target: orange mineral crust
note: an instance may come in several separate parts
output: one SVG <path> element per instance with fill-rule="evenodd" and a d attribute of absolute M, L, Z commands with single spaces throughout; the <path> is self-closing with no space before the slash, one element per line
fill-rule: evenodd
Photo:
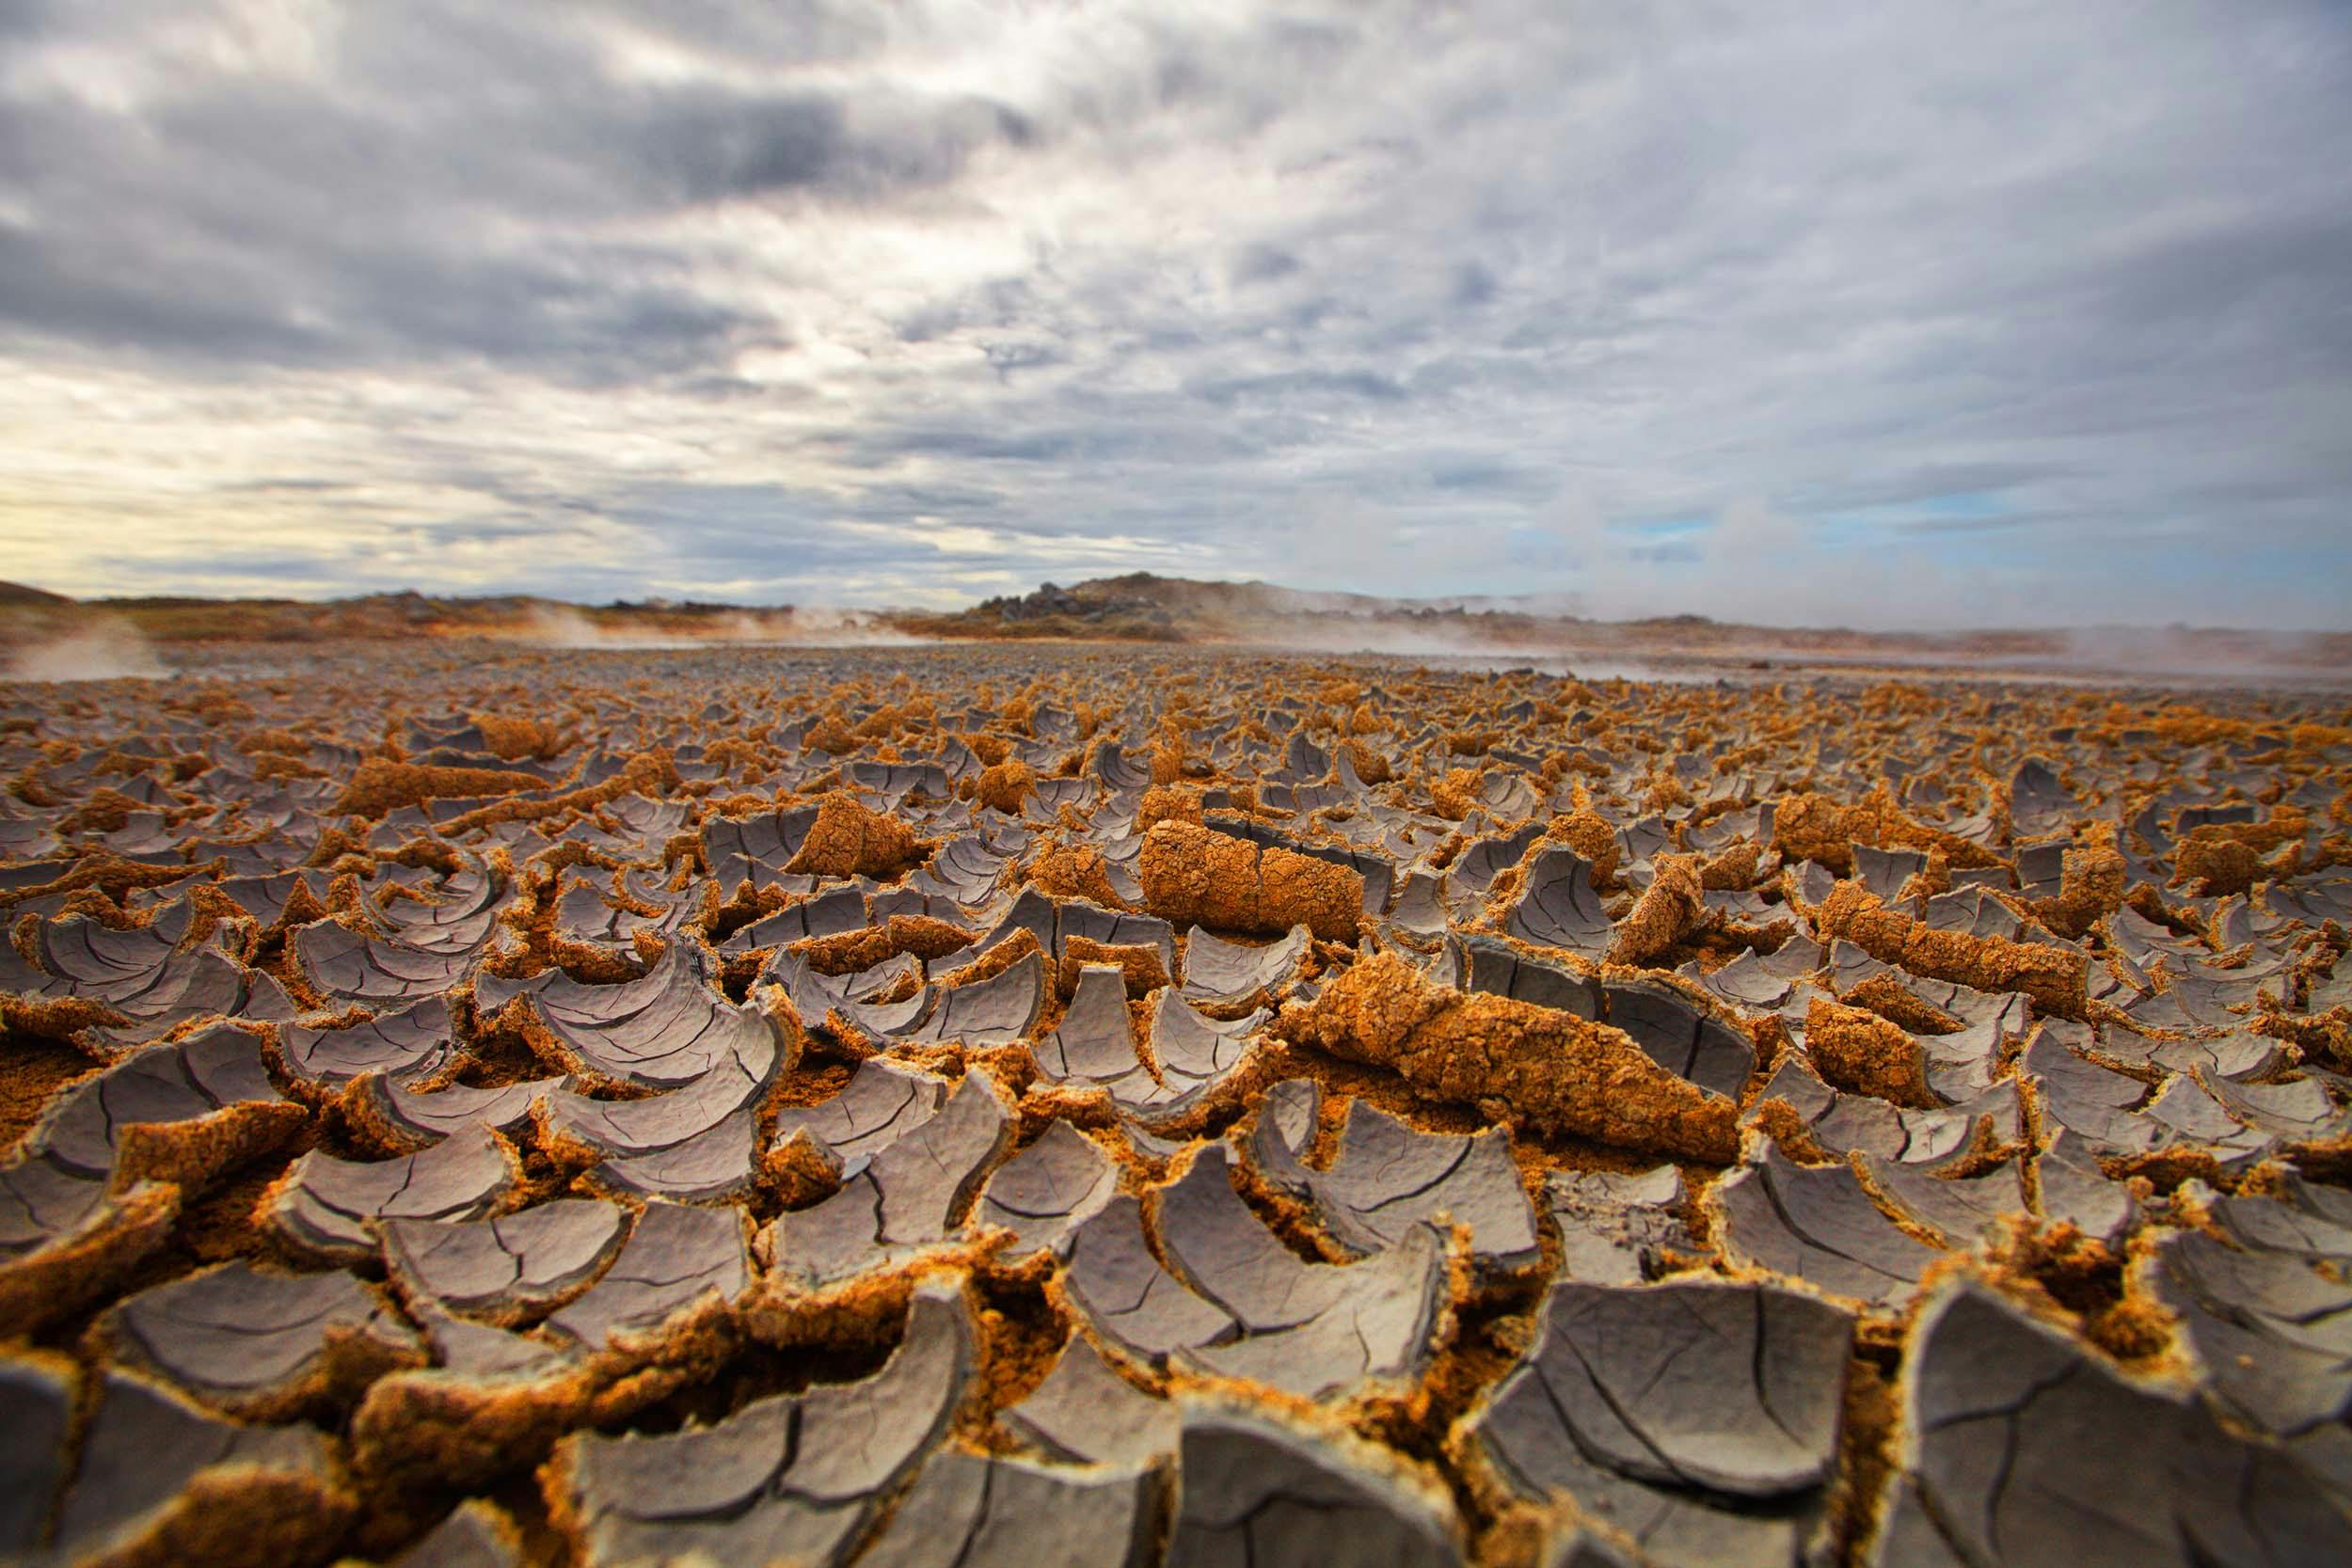
<path fill-rule="evenodd" d="M 1139 872 L 1147 909 L 1168 920 L 1271 936 L 1301 924 L 1327 940 L 1352 938 L 1363 910 L 1362 878 L 1357 872 L 1289 849 L 1268 847 L 1182 821 L 1163 820 L 1149 830 L 1141 850 Z"/>
<path fill-rule="evenodd" d="M 67 1565 L 1063 1564 L 1129 1568 L 1357 1561 L 1484 1568 L 1855 1568 L 2352 1562 L 2340 1323 L 2352 1317 L 2352 714 L 2314 689 L 2174 690 L 1711 663 L 1704 682 L 1587 679 L 1550 662 L 1280 656 L 1171 643 L 541 648 L 479 639 L 453 600 L 443 630 L 384 641 L 177 642 L 173 679 L 0 685 L 0 1561 Z M 1073 593 L 1041 626 L 1066 639 L 1095 601 Z"/>
<path fill-rule="evenodd" d="M 1391 1068 L 1416 1088 L 1435 1098 L 1471 1103 L 1491 1119 L 1517 1120 L 1620 1148 L 1677 1158 L 1727 1163 L 1735 1157 L 1735 1105 L 1659 1067 L 1621 1030 L 1508 998 L 1457 992 L 1433 986 L 1399 957 L 1383 955 L 1355 963 L 1314 1001 L 1282 1020 L 1286 1037 L 1350 1058 Z"/>

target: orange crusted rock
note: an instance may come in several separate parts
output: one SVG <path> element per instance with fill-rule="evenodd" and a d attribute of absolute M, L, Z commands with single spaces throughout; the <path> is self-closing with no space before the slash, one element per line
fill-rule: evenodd
<path fill-rule="evenodd" d="M 1622 849 L 1614 830 L 1600 816 L 1586 807 L 1557 817 L 1546 828 L 1545 838 L 1566 845 L 1591 864 L 1590 879 L 1596 891 L 1603 890 L 1613 880 Z"/>
<path fill-rule="evenodd" d="M 1925 1051 L 1919 1042 L 1896 1023 L 1862 1008 L 1843 1006 L 1816 995 L 1808 1005 L 1804 1044 L 1823 1080 L 1838 1087 L 1874 1096 L 1899 1105 L 1930 1109 L 1941 1103 L 1928 1086 Z"/>
<path fill-rule="evenodd" d="M 884 923 L 830 936 L 805 939 L 791 945 L 789 951 L 807 959 L 812 969 L 831 976 L 852 974 L 910 953 L 929 963 L 970 946 L 975 934 L 946 921 L 924 915 L 892 915 Z"/>
<path fill-rule="evenodd" d="M 1706 861 L 1700 868 L 1701 887 L 1712 891 L 1738 891 L 1750 887 L 1756 879 L 1762 852 L 1762 847 L 1751 839 L 1742 839 L 1731 845 Z"/>
<path fill-rule="evenodd" d="M 841 877 L 866 876 L 882 879 L 893 878 L 921 861 L 927 849 L 904 823 L 870 811 L 847 791 L 834 791 L 822 798 L 818 815 L 799 850 L 784 869 L 790 873 Z"/>
<path fill-rule="evenodd" d="M 1464 820 L 1478 804 L 1478 789 L 1482 776 L 1481 769 L 1465 768 L 1453 769 L 1432 784 L 1429 791 L 1435 813 L 1450 820 Z"/>
<path fill-rule="evenodd" d="M 1518 1000 L 1484 993 L 1467 994 L 1434 985 L 1400 957 L 1384 953 L 1349 967 L 1309 1006 L 1286 1007 L 1277 1027 L 1292 1042 L 1391 1069 L 1426 1096 L 1473 1104 L 1491 1118 L 1513 1119 L 1633 1150 L 1728 1164 L 1738 1157 L 1734 1103 L 1662 1069 L 1619 1029 Z"/>
<path fill-rule="evenodd" d="M 985 768 L 977 782 L 976 800 L 980 805 L 993 808 L 1010 815 L 1019 816 L 1027 798 L 1036 788 L 1036 773 L 1026 763 L 1012 759 L 999 762 Z"/>
<path fill-rule="evenodd" d="M 1641 965 L 1664 953 L 1700 924 L 1706 912 L 1697 856 L 1661 854 L 1656 857 L 1653 881 L 1617 926 L 1605 959 L 1615 964 Z"/>
<path fill-rule="evenodd" d="M 1841 880 L 1813 914 L 1821 939 L 1842 938 L 1855 942 L 1873 957 L 1922 976 L 1948 981 L 1991 992 L 2022 992 L 2045 1012 L 2080 1019 L 2087 1009 L 2088 955 L 2082 951 L 1936 928 L 1885 906 L 1857 880 Z"/>
<path fill-rule="evenodd" d="M 2061 890 L 2058 896 L 2036 901 L 2032 907 L 2035 916 L 2057 934 L 2078 939 L 2096 923 L 2121 908 L 2126 892 L 2127 862 L 2110 844 L 2095 844 L 2064 850 Z"/>
<path fill-rule="evenodd" d="M 1109 879 L 1107 863 L 1100 851 L 1090 846 L 1048 846 L 1030 862 L 1025 872 L 1030 884 L 1054 897 L 1085 899 L 1113 909 L 1125 907 Z"/>
<path fill-rule="evenodd" d="M 1351 739 L 1344 744 L 1344 750 L 1359 780 L 1368 785 L 1390 782 L 1395 778 L 1394 770 L 1388 758 L 1359 741 Z"/>
<path fill-rule="evenodd" d="M 556 726 L 542 720 L 477 713 L 470 715 L 471 722 L 482 734 L 485 747 L 494 755 L 509 760 L 553 757 L 563 742 Z"/>
<path fill-rule="evenodd" d="M 1963 1021 L 1929 1003 L 1905 987 L 1893 971 L 1882 971 L 1845 990 L 1839 999 L 1849 1007 L 1867 1010 L 1914 1034 L 1949 1034 L 1963 1027 Z"/>
<path fill-rule="evenodd" d="M 1280 847 L 1266 847 L 1187 823 L 1162 820 L 1148 832 L 1138 866 L 1148 911 L 1172 922 L 1265 935 L 1280 935 L 1301 923 L 1326 941 L 1353 941 L 1363 913 L 1363 878 L 1354 870 Z"/>
<path fill-rule="evenodd" d="M 935 984 L 949 990 L 969 985 L 976 985 L 1002 974 L 1030 955 L 1042 953 L 1041 945 L 1033 931 L 1023 927 L 993 945 L 972 961 L 946 974 L 934 976 Z"/>
<path fill-rule="evenodd" d="M 2176 883 L 2194 884 L 2202 896 L 2224 896 L 2248 891 L 2262 870 L 2257 849 L 2217 826 L 2200 826 L 2178 846 L 2175 856 Z"/>
<path fill-rule="evenodd" d="M 1089 964 L 1107 964 L 1120 969 L 1127 996 L 1134 1001 L 1148 997 L 1153 990 L 1173 984 L 1156 944 L 1111 944 L 1073 935 L 1065 938 L 1057 987 L 1063 996 L 1074 994 L 1080 972 Z"/>
<path fill-rule="evenodd" d="M 1136 830 L 1146 832 L 1158 821 L 1170 820 L 1203 825 L 1203 814 L 1198 792 L 1172 784 L 1156 784 L 1146 790 L 1139 803 L 1136 819 Z"/>
<path fill-rule="evenodd" d="M 512 794 L 541 786 L 545 782 L 533 774 L 498 769 L 418 765 L 375 758 L 360 763 L 331 810 L 335 815 L 373 819 L 401 806 L 420 804 L 428 800 Z"/>
<path fill-rule="evenodd" d="M 1851 846 L 1943 851 L 1951 865 L 1966 868 L 2003 864 L 1999 856 L 1961 836 L 1915 821 L 1902 812 L 1883 782 L 1859 802 L 1844 807 L 1825 795 L 1806 794 L 1781 800 L 1775 809 L 1772 846 L 1789 863 L 1813 860 L 1843 877 L 1852 873 Z"/>
<path fill-rule="evenodd" d="M 1155 784 L 1173 784 L 1184 776 L 1187 756 L 1186 737 L 1181 727 L 1171 721 L 1164 722 L 1150 747 L 1152 783 Z"/>

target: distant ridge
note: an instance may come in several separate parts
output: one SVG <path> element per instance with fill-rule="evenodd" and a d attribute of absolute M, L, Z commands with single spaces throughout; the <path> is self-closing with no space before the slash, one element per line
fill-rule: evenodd
<path fill-rule="evenodd" d="M 1407 599 L 1245 581 L 1190 579 L 1137 572 L 986 599 L 957 612 L 734 605 L 656 599 L 581 605 L 531 595 L 439 595 L 406 590 L 329 600 L 163 596 L 75 599 L 23 585 L 0 582 L 0 644 L 31 645 L 99 625 L 124 627 L 157 644 L 200 641 L 310 644 L 437 639 L 486 639 L 543 646 L 594 649 L 729 642 L 853 642 L 905 640 L 1112 642 L 1274 647 L 1295 651 L 1677 663 L 1722 670 L 1810 664 L 1888 669 L 1977 666 L 2020 671 L 2180 672 L 2212 679 L 2265 674 L 2336 675 L 2352 667 L 2352 634 L 2207 628 L 2105 626 L 1906 631 L 1754 626 L 1687 614 L 1614 620 L 1555 595 L 1472 595 Z"/>

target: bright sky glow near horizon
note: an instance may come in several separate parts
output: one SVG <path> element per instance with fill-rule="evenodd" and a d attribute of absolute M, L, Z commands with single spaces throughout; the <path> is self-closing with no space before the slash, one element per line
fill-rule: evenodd
<path fill-rule="evenodd" d="M 0 577 L 73 594 L 341 594 L 382 590 L 938 607 L 1129 569 L 1394 594 L 1536 594 L 1578 611 L 1878 626 L 2160 622 L 2352 627 L 2352 10 L 2335 0 L 1749 4 L 1333 0 L 1327 4 L 1007 3 L 337 4 L 325 0 L 18 0 L 0 4 Z"/>

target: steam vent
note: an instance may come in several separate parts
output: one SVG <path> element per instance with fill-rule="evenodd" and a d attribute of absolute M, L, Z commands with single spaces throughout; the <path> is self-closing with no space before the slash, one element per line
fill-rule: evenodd
<path fill-rule="evenodd" d="M 0 688 L 0 1560 L 38 1564 L 618 1568 L 623 1564 L 1661 1568 L 2280 1568 L 2352 1560 L 2352 732 L 2340 697 L 1767 671 L 1682 684 L 1194 649 L 1024 645 L 539 652 L 418 642 L 396 661 L 293 645 L 160 679 Z"/>

